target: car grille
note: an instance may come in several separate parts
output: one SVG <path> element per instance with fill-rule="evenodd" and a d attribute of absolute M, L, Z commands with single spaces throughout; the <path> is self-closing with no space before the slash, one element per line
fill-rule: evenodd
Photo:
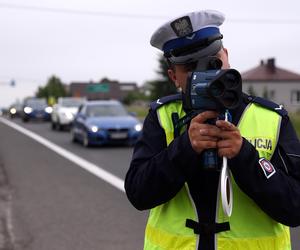
<path fill-rule="evenodd" d="M 128 129 L 126 128 L 122 128 L 118 129 L 108 129 L 109 137 L 112 140 L 127 140 L 128 138 Z"/>
<path fill-rule="evenodd" d="M 108 132 L 111 132 L 109 133 L 114 132 L 128 132 L 128 129 L 126 128 L 122 128 L 120 129 L 108 129 Z"/>

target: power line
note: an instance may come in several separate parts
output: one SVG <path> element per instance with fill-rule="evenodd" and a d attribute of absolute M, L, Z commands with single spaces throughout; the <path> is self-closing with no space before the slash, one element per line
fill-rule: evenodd
<path fill-rule="evenodd" d="M 166 16 L 152 15 L 143 15 L 123 13 L 111 12 L 95 11 L 85 10 L 81 10 L 62 8 L 45 7 L 28 5 L 21 5 L 6 3 L 0 3 L 0 8 L 14 9 L 19 10 L 31 11 L 42 12 L 59 13 L 64 14 L 70 14 L 81 15 L 111 17 L 123 18 L 134 19 L 162 19 L 166 20 L 170 17 Z M 235 19 L 230 17 L 227 22 L 240 23 L 254 23 L 277 24 L 300 24 L 300 19 L 251 19 L 243 18 L 245 19 L 239 18 Z"/>
<path fill-rule="evenodd" d="M 237 23 L 246 23 L 263 24 L 300 24 L 300 19 L 260 19 L 248 19 L 244 18 L 246 19 L 227 19 L 228 22 Z"/>
<path fill-rule="evenodd" d="M 155 19 L 159 18 L 160 19 L 164 19 L 168 17 L 151 15 L 151 16 L 144 15 L 130 14 L 122 13 L 108 12 L 98 11 L 82 10 L 70 9 L 62 8 L 42 7 L 38 6 L 20 5 L 4 3 L 0 3 L 0 8 L 5 8 L 14 9 L 25 10 L 43 12 L 61 13 L 64 14 L 76 14 L 81 15 L 98 16 L 117 17 L 124 18 L 145 19 Z"/>

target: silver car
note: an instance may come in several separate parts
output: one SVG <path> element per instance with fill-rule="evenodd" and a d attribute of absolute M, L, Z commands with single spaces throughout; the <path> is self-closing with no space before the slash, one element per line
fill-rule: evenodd
<path fill-rule="evenodd" d="M 62 130 L 67 127 L 68 128 L 69 128 L 73 121 L 74 117 L 77 113 L 79 107 L 85 100 L 85 98 L 65 97 L 61 97 L 59 98 L 58 99 L 58 103 L 53 106 L 53 110 L 51 116 L 51 128 L 54 130 L 59 129 L 57 130 Z"/>

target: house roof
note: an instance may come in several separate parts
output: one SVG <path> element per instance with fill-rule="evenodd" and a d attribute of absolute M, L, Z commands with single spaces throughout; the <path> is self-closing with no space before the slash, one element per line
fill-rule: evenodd
<path fill-rule="evenodd" d="M 300 82 L 300 74 L 295 73 L 278 67 L 275 64 L 275 58 L 271 58 L 266 60 L 266 62 L 262 61 L 261 59 L 260 65 L 254 68 L 242 73 L 242 79 L 245 81 L 262 81 L 260 82 L 267 81 L 296 81 Z"/>

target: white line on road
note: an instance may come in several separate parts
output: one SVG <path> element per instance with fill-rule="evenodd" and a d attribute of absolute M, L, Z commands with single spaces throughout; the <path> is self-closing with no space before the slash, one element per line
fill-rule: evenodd
<path fill-rule="evenodd" d="M 125 192 L 124 187 L 124 181 L 118 177 L 108 172 L 102 168 L 86 160 L 55 144 L 33 132 L 26 129 L 4 118 L 0 117 L 0 121 L 5 124 L 11 127 L 33 139 L 62 156 L 84 169 L 89 172 L 105 181 L 118 189 L 123 192 Z"/>

